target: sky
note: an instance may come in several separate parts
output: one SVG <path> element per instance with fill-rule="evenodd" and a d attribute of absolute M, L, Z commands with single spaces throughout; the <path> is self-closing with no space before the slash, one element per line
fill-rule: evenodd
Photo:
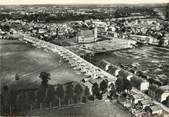
<path fill-rule="evenodd" d="M 157 3 L 169 3 L 169 0 L 0 0 L 0 5 L 5 5 L 14 4 L 18 5 L 16 4 L 137 4 L 142 3 L 146 4 Z"/>

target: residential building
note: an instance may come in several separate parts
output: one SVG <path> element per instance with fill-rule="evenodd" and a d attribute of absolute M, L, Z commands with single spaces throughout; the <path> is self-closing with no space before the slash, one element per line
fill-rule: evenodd
<path fill-rule="evenodd" d="M 169 33 L 166 33 L 164 36 L 164 42 L 163 46 L 168 46 L 169 48 Z"/>
<path fill-rule="evenodd" d="M 165 101 L 169 95 L 169 85 L 162 86 L 158 87 L 157 85 L 152 85 L 149 87 L 148 94 L 149 95 L 157 100 L 161 102 Z"/>
<path fill-rule="evenodd" d="M 130 35 L 130 38 L 139 42 L 147 44 L 148 44 L 150 40 L 150 43 L 152 41 L 152 37 L 140 35 Z"/>
<path fill-rule="evenodd" d="M 166 100 L 169 95 L 169 85 L 164 85 L 166 86 L 160 86 L 159 88 L 161 91 L 160 90 L 161 94 L 161 95 L 159 99 L 157 99 L 161 101 L 159 102 L 162 102 Z"/>
<path fill-rule="evenodd" d="M 130 81 L 132 85 L 133 86 L 142 91 L 144 91 L 148 90 L 149 86 L 149 82 L 148 81 L 141 78 L 137 76 L 132 76 L 130 79 Z"/>
<path fill-rule="evenodd" d="M 109 69 L 109 66 L 112 64 L 105 60 L 102 60 L 99 65 L 99 67 L 106 71 L 110 70 Z"/>
<path fill-rule="evenodd" d="M 88 81 L 89 82 L 92 84 L 97 83 L 99 87 L 100 85 L 100 83 L 105 79 L 100 78 L 94 79 L 93 78 Z"/>
<path fill-rule="evenodd" d="M 132 103 L 135 104 L 137 104 L 139 101 L 144 100 L 145 100 L 144 96 L 141 94 L 131 94 Z"/>
<path fill-rule="evenodd" d="M 141 105 L 143 109 L 147 106 L 149 106 L 153 104 L 152 101 L 153 100 L 147 99 L 143 100 L 141 100 L 139 104 L 141 104 Z"/>
<path fill-rule="evenodd" d="M 117 66 L 111 64 L 109 67 L 108 72 L 113 75 L 116 76 L 120 75 L 119 74 L 119 71 L 122 69 Z"/>
<path fill-rule="evenodd" d="M 150 110 L 152 115 L 157 115 L 155 114 L 159 115 L 162 114 L 163 110 L 160 106 L 156 105 L 152 105 L 154 106 L 149 106 Z"/>
<path fill-rule="evenodd" d="M 139 112 L 135 112 L 134 115 L 136 117 L 149 117 L 149 114 L 147 112 L 141 111 L 137 111 Z"/>
<path fill-rule="evenodd" d="M 81 30 L 79 34 L 78 33 L 77 42 L 80 43 L 89 43 L 97 41 L 97 31 L 96 33 L 97 29 L 93 29 L 95 30 Z"/>

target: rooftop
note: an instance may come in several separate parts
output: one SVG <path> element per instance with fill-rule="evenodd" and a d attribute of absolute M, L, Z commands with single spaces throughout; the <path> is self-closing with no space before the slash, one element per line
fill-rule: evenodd
<path fill-rule="evenodd" d="M 108 72 L 112 74 L 115 74 L 116 70 L 119 70 L 117 69 L 121 70 L 120 69 L 119 67 L 112 65 L 110 65 L 109 68 Z"/>
<path fill-rule="evenodd" d="M 154 111 L 162 110 L 162 108 L 161 107 L 157 105 L 152 105 L 154 106 L 150 106 L 151 110 Z"/>
<path fill-rule="evenodd" d="M 141 99 L 145 97 L 141 94 L 134 94 L 131 96 L 135 99 Z"/>
<path fill-rule="evenodd" d="M 152 104 L 153 102 L 151 100 L 147 99 L 146 100 L 142 100 L 140 101 L 143 105 Z"/>
<path fill-rule="evenodd" d="M 161 86 L 158 88 L 165 92 L 169 92 L 169 85 L 164 85 L 166 86 Z"/>
<path fill-rule="evenodd" d="M 126 78 L 130 75 L 131 75 L 133 74 L 125 70 L 121 69 L 119 72 L 119 76 L 123 77 L 121 78 Z"/>

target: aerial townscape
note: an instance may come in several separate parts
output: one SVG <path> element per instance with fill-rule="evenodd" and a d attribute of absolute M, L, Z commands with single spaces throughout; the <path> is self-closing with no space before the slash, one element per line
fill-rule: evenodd
<path fill-rule="evenodd" d="M 86 4 L 66 5 L 47 4 L 39 5 L 0 5 L 0 98 L 0 116 L 37 116 L 76 117 L 169 117 L 169 3 L 163 3 L 159 4 L 107 4 L 103 5 L 99 4 L 85 5 Z"/>

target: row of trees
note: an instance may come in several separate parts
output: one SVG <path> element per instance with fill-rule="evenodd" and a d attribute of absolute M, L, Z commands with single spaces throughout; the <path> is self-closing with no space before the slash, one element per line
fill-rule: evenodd
<path fill-rule="evenodd" d="M 140 15 L 149 15 L 155 17 L 153 16 L 157 16 L 155 12 L 154 13 L 153 8 L 139 7 L 124 7 L 122 8 L 118 8 L 115 12 L 114 14 L 115 18 L 123 17 L 127 17 L 132 16 L 132 13 L 140 13 Z"/>
<path fill-rule="evenodd" d="M 66 103 L 66 104 L 77 103 L 78 101 L 81 101 L 82 97 L 85 98 L 86 96 L 89 96 L 89 90 L 88 87 L 84 87 L 81 84 L 78 83 L 70 82 L 63 85 L 62 84 L 59 84 L 56 86 L 56 90 L 55 91 L 53 90 L 55 93 L 53 93 L 51 92 L 52 90 L 50 90 L 50 96 L 47 96 L 48 98 L 50 97 L 52 98 L 56 96 L 51 96 L 51 94 L 57 94 L 58 100 L 60 106 L 63 100 L 62 99 L 64 99 L 64 103 Z M 48 82 L 49 79 L 50 79 L 50 74 L 46 72 L 42 72 L 40 73 L 40 78 L 41 78 L 42 82 L 41 82 L 41 86 L 42 88 L 41 89 L 43 89 L 45 92 L 48 86 L 49 87 Z M 49 101 L 54 99 L 49 99 Z M 52 88 L 49 88 L 52 89 Z M 41 101 L 43 101 L 41 100 Z M 74 86 L 75 85 L 75 86 Z M 85 101 L 84 102 L 85 102 Z"/>
<path fill-rule="evenodd" d="M 132 89 L 132 85 L 131 85 L 130 81 L 129 81 L 125 78 L 118 78 L 115 83 L 116 84 L 110 83 L 112 84 L 108 85 L 108 81 L 107 80 L 103 80 L 100 84 L 99 86 L 97 83 L 95 83 L 93 84 L 92 89 L 93 96 L 100 100 L 101 99 L 102 99 L 103 94 L 108 93 L 107 96 L 111 98 L 115 96 L 117 96 L 117 94 L 122 94 L 126 91 L 130 91 Z M 109 87 L 109 91 L 108 89 Z"/>
<path fill-rule="evenodd" d="M 126 91 L 124 90 L 130 91 L 132 89 L 132 85 L 131 85 L 130 81 L 125 78 L 118 78 L 115 83 L 116 89 L 116 91 L 120 93 Z"/>
<path fill-rule="evenodd" d="M 99 84 L 95 82 L 92 87 L 92 96 L 97 98 L 98 99 L 102 99 L 102 95 L 106 93 L 108 88 L 110 88 L 110 92 L 107 92 L 111 95 L 109 96 L 115 96 L 117 91 L 117 93 L 123 93 L 125 90 L 130 91 L 132 88 L 132 86 L 129 80 L 125 78 L 120 77 L 116 80 L 115 84 L 111 83 L 112 84 L 108 85 L 108 81 L 107 79 L 103 79 Z M 73 86 L 73 83 L 69 83 L 64 86 L 60 84 L 58 85 L 56 90 L 59 100 L 60 100 L 64 97 L 66 97 L 67 101 L 66 100 L 67 104 L 71 104 L 73 99 L 75 103 L 80 100 L 81 100 L 83 95 L 86 97 L 83 97 L 83 101 L 86 102 L 85 100 L 90 96 L 91 97 L 89 94 L 89 88 L 87 87 L 85 87 L 85 89 L 80 85 L 82 84 L 76 84 L 76 86 Z M 44 87 L 46 87 L 48 83 L 47 83 L 50 78 L 48 77 L 50 76 L 49 73 L 43 72 L 41 72 L 40 77 L 42 80 L 41 86 Z"/>
<path fill-rule="evenodd" d="M 63 105 L 75 104 L 81 102 L 85 103 L 89 100 L 95 101 L 93 100 L 97 99 L 101 100 L 102 99 L 104 94 L 105 94 L 111 98 L 113 97 L 111 96 L 116 96 L 116 93 L 120 93 L 127 89 L 127 90 L 131 90 L 131 88 L 132 88 L 130 83 L 127 79 L 119 78 L 116 80 L 115 85 L 112 82 L 109 86 L 107 81 L 106 79 L 101 81 L 100 84 L 96 83 L 93 84 L 92 89 L 92 95 L 90 95 L 90 92 L 88 87 L 83 86 L 80 84 L 76 82 L 69 82 L 65 84 L 57 84 L 56 86 L 52 86 L 47 83 L 50 79 L 50 73 L 45 72 L 41 72 L 39 78 L 42 80 L 40 85 L 39 88 L 33 89 L 25 89 L 19 90 L 11 89 L 9 90 L 8 86 L 4 86 L 1 95 L 1 106 L 2 104 L 1 114 L 8 114 L 12 112 L 18 113 L 23 111 L 37 108 L 50 107 L 55 106 L 59 106 L 59 107 Z M 18 81 L 21 78 L 17 78 Z"/>
<path fill-rule="evenodd" d="M 72 82 L 64 84 L 57 84 L 56 86 L 52 86 L 48 84 L 48 82 L 50 79 L 50 73 L 45 72 L 41 72 L 39 77 L 42 81 L 41 80 L 41 84 L 38 88 L 34 89 L 24 89 L 20 90 L 10 89 L 9 88 L 6 84 L 6 86 L 3 86 L 3 90 L 1 94 L 1 115 L 9 114 L 14 112 L 18 114 L 23 111 L 32 109 L 46 107 L 55 106 L 59 106 L 77 103 L 82 102 L 86 102 L 88 98 L 89 94 L 89 89 L 86 87 L 85 87 L 78 83 Z M 17 78 L 17 80 L 20 80 L 20 78 Z"/>

